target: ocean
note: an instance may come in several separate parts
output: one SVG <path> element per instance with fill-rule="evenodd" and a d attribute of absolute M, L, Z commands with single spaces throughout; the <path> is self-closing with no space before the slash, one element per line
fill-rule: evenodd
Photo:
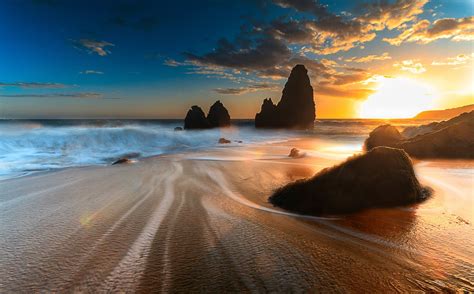
<path fill-rule="evenodd" d="M 36 172 L 80 166 L 97 165 L 108 165 L 125 156 L 137 159 L 151 156 L 181 152 L 188 152 L 222 147 L 218 142 L 219 138 L 224 137 L 232 141 L 231 146 L 247 146 L 253 144 L 264 144 L 308 137 L 331 141 L 343 141 L 359 148 L 370 131 L 381 124 L 390 123 L 402 129 L 408 126 L 419 124 L 420 121 L 407 119 L 403 120 L 325 119 L 315 121 L 314 129 L 305 131 L 287 130 L 267 130 L 255 129 L 253 120 L 234 120 L 231 128 L 196 131 L 174 131 L 174 127 L 183 126 L 183 120 L 135 120 L 93 119 L 0 120 L 0 179 L 22 176 Z"/>

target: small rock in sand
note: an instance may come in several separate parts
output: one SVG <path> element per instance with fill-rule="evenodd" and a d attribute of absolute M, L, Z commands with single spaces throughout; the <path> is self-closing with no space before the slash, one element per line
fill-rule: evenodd
<path fill-rule="evenodd" d="M 121 158 L 112 163 L 112 165 L 122 164 L 129 163 L 133 163 L 131 162 L 133 161 L 128 158 Z"/>
<path fill-rule="evenodd" d="M 174 131 L 181 131 L 184 129 L 181 127 L 176 127 L 175 126 Z"/>
<path fill-rule="evenodd" d="M 223 138 L 220 138 L 218 141 L 219 144 L 227 144 L 231 143 L 231 141 L 227 139 Z"/>
<path fill-rule="evenodd" d="M 303 154 L 299 149 L 295 148 L 292 148 L 288 156 L 292 158 L 299 158 L 304 156 L 304 152 Z"/>

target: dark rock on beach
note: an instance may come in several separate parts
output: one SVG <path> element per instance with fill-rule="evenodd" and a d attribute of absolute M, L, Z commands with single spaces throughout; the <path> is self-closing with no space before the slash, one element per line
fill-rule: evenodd
<path fill-rule="evenodd" d="M 226 127 L 230 125 L 230 116 L 227 110 L 222 103 L 218 100 L 211 106 L 208 114 L 207 119 L 211 127 Z"/>
<path fill-rule="evenodd" d="M 416 178 L 410 158 L 403 150 L 385 147 L 377 147 L 364 154 L 351 157 L 341 164 L 321 171 L 311 178 L 294 182 L 280 188 L 269 198 L 270 202 L 276 206 L 292 211 L 309 215 L 323 215 L 352 213 L 363 209 L 401 206 L 416 203 L 426 199 L 430 192 L 429 188 L 423 188 Z"/>
<path fill-rule="evenodd" d="M 218 141 L 219 144 L 227 144 L 231 143 L 231 141 L 227 139 L 223 138 L 220 138 Z"/>
<path fill-rule="evenodd" d="M 202 110 L 199 106 L 194 105 L 191 108 L 187 113 L 185 120 L 184 127 L 184 129 L 207 129 L 211 127 Z"/>
<path fill-rule="evenodd" d="M 307 71 L 304 65 L 298 64 L 293 68 L 286 84 L 283 90 L 281 99 L 276 106 L 270 98 L 264 100 L 261 108 L 261 112 L 256 114 L 255 121 L 255 126 L 261 128 L 296 128 L 301 129 L 312 128 L 315 120 L 315 106 L 313 98 L 313 91 Z"/>
<path fill-rule="evenodd" d="M 121 158 L 112 163 L 112 165 L 122 164 L 131 163 L 132 163 L 132 160 L 128 158 L 124 157 L 125 158 Z"/>
<path fill-rule="evenodd" d="M 300 158 L 304 156 L 304 152 L 303 154 L 299 149 L 295 148 L 292 148 L 289 153 L 288 157 L 295 158 Z"/>
<path fill-rule="evenodd" d="M 365 149 L 370 150 L 375 147 L 380 146 L 387 146 L 402 149 L 412 156 L 418 158 L 463 158 L 470 159 L 474 158 L 474 111 L 469 113 L 465 113 L 448 121 L 438 122 L 407 129 L 401 135 L 395 127 L 388 125 L 380 126 L 375 129 L 369 134 L 369 138 L 365 142 Z"/>
<path fill-rule="evenodd" d="M 181 127 L 176 127 L 175 126 L 174 131 L 181 131 L 184 129 Z"/>

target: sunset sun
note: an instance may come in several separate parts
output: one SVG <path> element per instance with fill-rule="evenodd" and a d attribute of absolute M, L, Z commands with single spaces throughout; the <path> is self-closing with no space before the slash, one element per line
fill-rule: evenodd
<path fill-rule="evenodd" d="M 392 78 L 382 77 L 374 94 L 370 95 L 360 106 L 359 111 L 359 116 L 365 118 L 411 118 L 421 111 L 432 108 L 436 98 L 436 94 L 433 88 L 416 80 L 403 77 Z"/>

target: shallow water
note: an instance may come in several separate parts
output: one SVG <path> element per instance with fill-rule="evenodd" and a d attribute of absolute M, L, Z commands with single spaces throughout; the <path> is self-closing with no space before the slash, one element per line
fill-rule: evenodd
<path fill-rule="evenodd" d="M 214 292 L 234 291 L 285 292 L 361 292 L 474 291 L 474 228 L 474 161 L 416 161 L 415 170 L 420 181 L 434 189 L 434 195 L 422 204 L 391 209 L 374 209 L 347 216 L 310 217 L 297 215 L 274 207 L 266 200 L 276 187 L 299 178 L 310 176 L 324 167 L 330 166 L 361 150 L 363 134 L 344 135 L 333 131 L 331 135 L 295 132 L 291 140 L 281 140 L 273 133 L 273 143 L 263 140 L 251 143 L 188 149 L 148 159 L 139 159 L 136 164 L 73 168 L 0 181 L 0 292 L 78 291 L 179 292 L 201 291 Z M 292 147 L 297 147 L 307 154 L 305 158 L 291 159 L 286 156 Z"/>
<path fill-rule="evenodd" d="M 108 165 L 123 156 L 129 156 L 141 158 L 154 155 L 200 150 L 218 147 L 218 138 L 224 137 L 232 141 L 231 145 L 249 145 L 257 143 L 270 143 L 303 137 L 313 137 L 334 140 L 340 138 L 346 142 L 350 140 L 358 145 L 371 129 L 384 122 L 379 120 L 317 120 L 313 131 L 256 130 L 253 126 L 253 121 L 247 120 L 234 121 L 235 127 L 224 129 L 218 129 L 199 131 L 187 131 L 175 132 L 174 127 L 183 125 L 181 120 L 0 120 L 0 179 L 26 175 L 37 171 L 52 170 L 67 167 L 93 165 Z M 413 125 L 416 121 L 406 120 L 391 121 L 401 127 Z"/>

